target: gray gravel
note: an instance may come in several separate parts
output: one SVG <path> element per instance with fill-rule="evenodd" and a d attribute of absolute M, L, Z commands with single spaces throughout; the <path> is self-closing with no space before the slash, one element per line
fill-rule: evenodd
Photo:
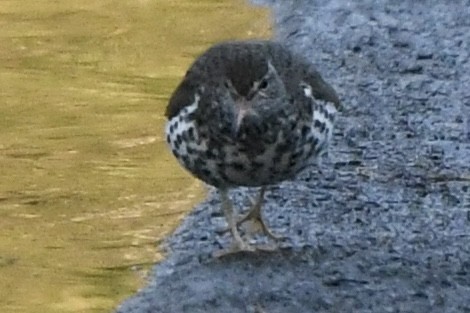
<path fill-rule="evenodd" d="M 470 1 L 449 0 L 445 1 L 340 1 L 280 1 L 266 1 L 274 10 L 277 39 L 311 58 L 325 78 L 336 88 L 346 108 L 339 120 L 328 158 L 324 159 L 320 171 L 315 167 L 294 181 L 270 188 L 264 213 L 273 231 L 287 237 L 277 252 L 242 253 L 215 260 L 210 255 L 230 242 L 229 234 L 220 234 L 224 221 L 215 191 L 188 216 L 166 243 L 168 258 L 156 266 L 150 284 L 121 305 L 117 313 L 170 312 L 259 312 L 274 313 L 317 312 L 470 312 Z M 239 209 L 247 206 L 246 196 L 256 190 L 240 189 L 231 193 Z"/>

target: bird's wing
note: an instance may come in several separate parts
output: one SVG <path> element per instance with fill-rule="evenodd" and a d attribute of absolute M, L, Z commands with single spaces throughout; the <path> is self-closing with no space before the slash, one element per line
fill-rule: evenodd
<path fill-rule="evenodd" d="M 302 81 L 311 86 L 312 96 L 316 99 L 327 101 L 334 103 L 338 110 L 341 108 L 341 103 L 339 98 L 336 92 L 331 85 L 325 82 L 317 70 L 311 64 L 307 64 L 304 69 L 304 70 L 301 74 Z"/>
<path fill-rule="evenodd" d="M 188 73 L 186 76 L 180 83 L 173 93 L 166 108 L 165 116 L 170 119 L 177 115 L 183 108 L 191 104 L 196 100 L 195 95 L 198 90 L 199 86 L 195 84 L 195 80 L 188 79 Z"/>

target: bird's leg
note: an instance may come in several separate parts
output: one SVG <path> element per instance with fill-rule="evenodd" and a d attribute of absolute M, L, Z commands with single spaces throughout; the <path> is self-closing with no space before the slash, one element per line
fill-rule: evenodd
<path fill-rule="evenodd" d="M 220 190 L 221 197 L 222 207 L 224 214 L 229 226 L 229 229 L 234 239 L 234 245 L 228 249 L 217 252 L 214 256 L 217 257 L 221 257 L 221 256 L 242 251 L 254 251 L 254 248 L 252 247 L 242 239 L 238 231 L 236 221 L 235 221 L 232 203 L 229 197 L 228 192 L 225 188 Z"/>
<path fill-rule="evenodd" d="M 230 231 L 235 240 L 240 247 L 244 246 L 246 244 L 241 237 L 239 233 L 237 228 L 237 224 L 235 223 L 234 214 L 233 210 L 232 203 L 228 195 L 228 191 L 226 190 L 221 190 L 221 197 L 222 207 L 224 214 L 229 226 Z"/>
<path fill-rule="evenodd" d="M 277 240 L 282 238 L 272 233 L 270 229 L 268 228 L 261 215 L 261 208 L 264 201 L 264 195 L 266 190 L 266 186 L 262 186 L 258 195 L 255 201 L 253 202 L 252 207 L 249 212 L 245 215 L 239 220 L 236 223 L 237 226 L 248 220 L 253 219 L 257 220 L 260 224 L 264 233 L 273 239 Z"/>

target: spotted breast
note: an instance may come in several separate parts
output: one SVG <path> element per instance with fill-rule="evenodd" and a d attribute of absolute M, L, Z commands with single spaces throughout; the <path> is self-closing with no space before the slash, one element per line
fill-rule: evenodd
<path fill-rule="evenodd" d="M 330 138 L 339 101 L 334 91 L 321 77 L 308 61 L 292 52 L 281 44 L 270 41 L 244 41 L 218 44 L 201 55 L 193 64 L 171 98 L 166 113 L 169 120 L 166 127 L 167 142 L 178 161 L 195 176 L 209 184 L 217 187 L 258 186 L 273 184 L 293 177 L 307 166 L 313 158 L 325 151 Z"/>

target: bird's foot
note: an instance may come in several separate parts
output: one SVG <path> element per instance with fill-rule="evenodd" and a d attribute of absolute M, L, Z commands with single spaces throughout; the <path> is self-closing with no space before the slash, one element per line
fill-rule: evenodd
<path fill-rule="evenodd" d="M 255 214 L 257 213 L 253 211 L 255 210 L 251 210 L 239 220 L 236 223 L 236 227 L 240 226 L 247 221 L 252 221 L 261 228 L 261 232 L 266 235 L 272 239 L 277 240 L 281 240 L 286 237 L 277 235 L 272 232 L 264 221 L 261 217 L 260 214 Z M 232 230 L 231 229 L 230 227 L 227 227 L 218 231 L 221 233 L 225 233 Z"/>
<path fill-rule="evenodd" d="M 255 234 L 256 230 L 255 229 L 260 230 L 265 235 L 276 241 L 281 240 L 285 238 L 284 236 L 277 235 L 272 232 L 267 225 L 261 216 L 260 211 L 256 209 L 252 209 L 235 223 L 237 227 L 248 221 L 252 221 L 254 227 L 249 231 Z M 220 233 L 225 233 L 232 230 L 230 226 L 221 230 Z"/>
<path fill-rule="evenodd" d="M 279 246 L 275 243 L 271 244 L 263 244 L 251 245 L 245 242 L 244 241 L 242 245 L 236 241 L 231 244 L 231 246 L 229 247 L 215 252 L 211 255 L 215 258 L 221 258 L 226 256 L 244 252 L 252 253 L 257 252 L 272 252 L 278 250 Z"/>
<path fill-rule="evenodd" d="M 221 190 L 222 205 L 229 227 L 224 231 L 230 231 L 234 240 L 232 245 L 228 248 L 214 253 L 214 257 L 219 258 L 225 255 L 241 252 L 270 251 L 276 250 L 279 246 L 272 244 L 274 245 L 254 246 L 249 244 L 241 238 L 240 234 L 238 231 L 238 226 L 248 220 L 256 220 L 261 226 L 263 233 L 275 240 L 283 238 L 272 233 L 264 222 L 261 216 L 261 207 L 263 200 L 265 189 L 263 186 L 257 199 L 257 200 L 253 202 L 252 209 L 244 216 L 239 221 L 235 221 L 233 214 L 232 204 L 228 196 L 228 192 L 225 190 Z"/>
<path fill-rule="evenodd" d="M 216 258 L 220 258 L 225 256 L 234 254 L 242 252 L 256 252 L 257 250 L 258 249 L 244 241 L 239 241 L 235 240 L 229 247 L 215 252 L 213 253 L 213 257 Z"/>

